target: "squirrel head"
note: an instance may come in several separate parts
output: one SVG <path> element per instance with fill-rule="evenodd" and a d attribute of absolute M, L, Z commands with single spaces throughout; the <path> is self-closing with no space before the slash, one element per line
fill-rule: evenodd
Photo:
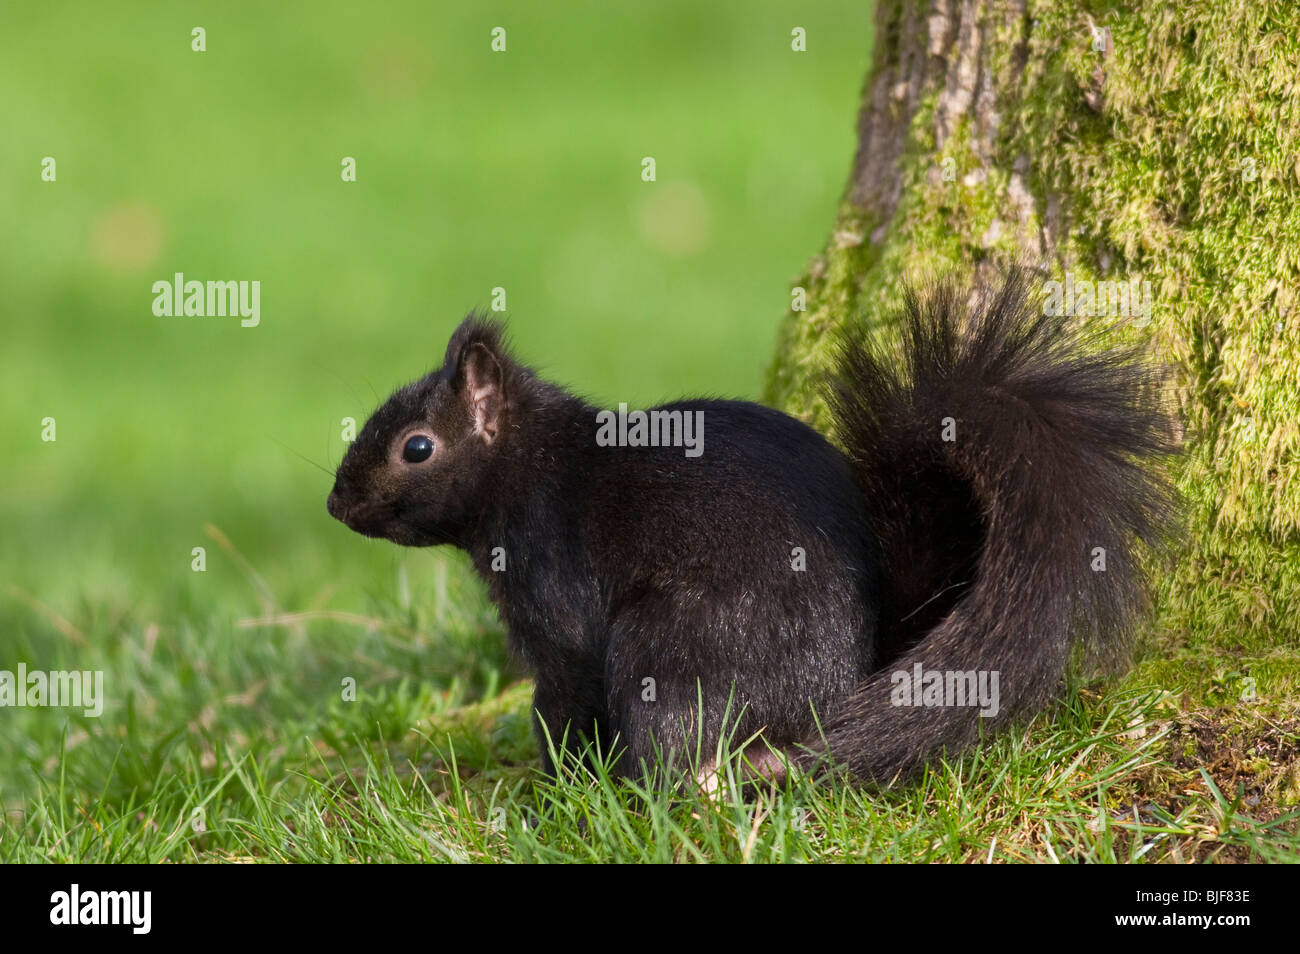
<path fill-rule="evenodd" d="M 500 453 L 511 408 L 512 385 L 525 383 L 532 374 L 512 361 L 505 344 L 504 325 L 471 313 L 451 336 L 442 367 L 396 391 L 372 414 L 344 456 L 326 505 L 329 513 L 356 532 L 414 547 L 460 542 L 481 509 L 484 490 L 490 486 L 493 466 Z"/>

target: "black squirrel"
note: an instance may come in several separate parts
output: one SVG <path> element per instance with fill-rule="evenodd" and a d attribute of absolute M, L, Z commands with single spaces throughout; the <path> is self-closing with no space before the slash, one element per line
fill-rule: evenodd
<path fill-rule="evenodd" d="M 539 376 L 511 356 L 502 324 L 471 313 L 451 336 L 442 367 L 395 392 L 369 419 L 339 466 L 327 510 L 356 532 L 410 546 L 452 544 L 468 551 L 508 629 L 510 643 L 535 675 L 534 719 L 549 772 L 546 739 L 619 751 L 617 769 L 625 775 L 715 747 L 724 728 L 747 741 L 748 772 L 780 779 L 787 763 L 806 769 L 836 765 L 863 779 L 885 784 L 1052 700 L 1077 647 L 1103 659 L 1122 658 L 1136 618 L 1146 605 L 1137 549 L 1163 540 L 1174 511 L 1163 461 L 1178 448 L 1160 400 L 1160 373 L 1136 350 L 1110 347 L 1030 303 L 1030 280 L 1013 270 L 998 284 L 971 295 L 946 282 L 903 295 L 901 356 L 887 353 L 862 330 L 843 334 L 827 397 L 843 453 L 811 427 L 774 409 L 736 400 L 687 400 L 618 420 Z M 703 423 L 699 447 L 688 446 L 691 420 Z"/>

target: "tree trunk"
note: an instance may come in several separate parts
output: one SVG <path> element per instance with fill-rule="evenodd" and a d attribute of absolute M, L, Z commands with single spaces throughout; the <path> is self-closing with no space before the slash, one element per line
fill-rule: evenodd
<path fill-rule="evenodd" d="M 767 385 L 769 401 L 824 428 L 827 422 L 818 382 L 830 359 L 832 332 L 847 322 L 864 322 L 884 335 L 901 280 L 957 270 L 970 275 L 1005 259 L 1032 263 L 1081 290 L 1086 281 L 1151 282 L 1147 316 L 1095 315 L 1078 299 L 1079 320 L 1108 322 L 1126 340 L 1144 340 L 1175 369 L 1174 386 L 1189 449 L 1178 476 L 1190 508 L 1188 543 L 1155 592 L 1164 676 L 1210 676 L 1227 671 L 1258 675 L 1261 689 L 1294 681 L 1300 599 L 1300 486 L 1296 470 L 1300 400 L 1300 323 L 1295 312 L 1300 251 L 1300 5 L 1243 0 L 1136 0 L 1125 10 L 1085 0 L 878 0 L 874 63 L 864 85 L 853 168 L 829 242 L 797 282 Z"/>

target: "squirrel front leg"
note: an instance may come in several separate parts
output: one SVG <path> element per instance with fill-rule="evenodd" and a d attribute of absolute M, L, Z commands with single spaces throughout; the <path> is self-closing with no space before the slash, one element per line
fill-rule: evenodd
<path fill-rule="evenodd" d="M 599 673 L 593 673 L 587 666 L 557 666 L 551 671 L 537 673 L 532 710 L 532 720 L 546 774 L 553 778 L 557 776 L 557 767 L 552 756 L 552 750 L 566 760 L 576 758 L 589 746 L 595 746 L 594 756 L 603 757 L 610 748 L 609 722 L 604 705 L 603 682 Z"/>

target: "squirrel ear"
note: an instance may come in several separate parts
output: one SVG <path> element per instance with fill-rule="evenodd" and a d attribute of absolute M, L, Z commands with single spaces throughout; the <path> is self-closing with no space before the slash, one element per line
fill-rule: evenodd
<path fill-rule="evenodd" d="M 462 392 L 476 433 L 482 435 L 487 442 L 491 442 L 498 432 L 503 404 L 502 384 L 503 380 L 502 367 L 494 354 L 481 342 L 470 343 L 461 356 L 458 375 L 463 383 Z"/>

